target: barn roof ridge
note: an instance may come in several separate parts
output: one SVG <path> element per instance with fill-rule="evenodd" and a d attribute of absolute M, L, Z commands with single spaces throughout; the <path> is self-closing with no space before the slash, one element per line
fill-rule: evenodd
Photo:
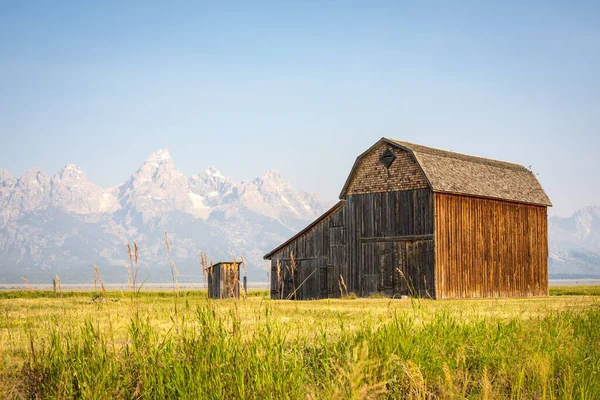
<path fill-rule="evenodd" d="M 404 147 L 413 152 L 426 153 L 436 156 L 453 158 L 464 161 L 493 165 L 505 168 L 512 168 L 523 171 L 529 171 L 527 168 L 520 164 L 510 162 L 502 160 L 470 155 L 442 149 L 436 148 L 390 138 L 383 138 L 387 141 Z"/>

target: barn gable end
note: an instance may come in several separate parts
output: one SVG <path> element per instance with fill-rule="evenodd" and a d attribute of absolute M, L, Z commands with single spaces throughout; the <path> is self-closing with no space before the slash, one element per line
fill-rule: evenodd
<path fill-rule="evenodd" d="M 388 142 L 382 140 L 357 158 L 356 162 L 339 198 L 344 198 L 348 195 L 422 189 L 428 188 L 429 184 L 425 175 L 412 154 L 408 151 Z M 393 154 L 391 164 L 388 169 L 381 159 L 386 153 Z"/>

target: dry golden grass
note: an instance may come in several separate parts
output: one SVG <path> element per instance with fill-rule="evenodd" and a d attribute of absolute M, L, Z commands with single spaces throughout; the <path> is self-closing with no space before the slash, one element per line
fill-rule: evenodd
<path fill-rule="evenodd" d="M 543 298 L 456 300 L 441 301 L 406 299 L 332 299 L 312 301 L 269 300 L 265 291 L 258 296 L 251 291 L 245 301 L 227 300 L 207 302 L 206 292 L 181 292 L 179 314 L 174 320 L 174 303 L 177 293 L 139 292 L 135 303 L 125 294 L 107 291 L 107 302 L 99 303 L 92 301 L 93 293 L 64 293 L 63 297 L 29 298 L 0 298 L 0 397 L 18 397 L 28 392 L 21 373 L 25 364 L 31 362 L 32 348 L 48 346 L 52 332 L 84 332 L 88 323 L 105 337 L 107 346 L 117 348 L 131 344 L 131 322 L 139 318 L 151 325 L 152 335 L 167 337 L 191 329 L 202 329 L 202 320 L 197 318 L 197 310 L 209 307 L 210 313 L 231 332 L 232 338 L 248 343 L 265 334 L 265 326 L 275 326 L 286 347 L 318 348 L 326 337 L 327 343 L 346 343 L 356 334 L 363 335 L 367 332 L 375 338 L 379 330 L 389 329 L 390 320 L 407 319 L 415 332 L 446 316 L 472 330 L 479 324 L 535 324 L 545 318 L 579 314 L 600 307 L 599 296 L 555 296 Z M 414 398 L 434 398 L 444 392 L 445 398 L 472 397 L 476 387 L 477 398 L 503 398 L 506 394 L 507 379 L 517 379 L 503 375 L 508 373 L 494 364 L 486 365 L 476 374 L 468 366 L 468 348 L 458 351 L 452 363 L 441 365 L 438 376 L 432 381 L 432 371 L 420 354 L 408 359 L 391 358 L 385 366 L 379 365 L 368 340 L 331 360 L 328 369 L 339 370 L 329 382 L 306 388 L 305 398 L 342 397 L 352 393 L 358 398 L 386 397 L 393 390 L 408 390 L 404 394 Z M 535 388 L 536 398 L 545 398 L 550 393 L 557 393 L 551 381 L 557 367 L 546 352 L 534 352 L 526 357 L 522 368 L 533 373 L 522 377 Z M 403 389 L 395 389 L 377 378 L 383 368 L 393 368 L 406 378 L 407 386 Z M 562 340 L 567 347 L 574 332 L 557 324 L 556 340 Z M 570 372 L 560 371 L 565 374 L 562 393 L 568 393 Z M 508 372 L 521 366 L 506 366 Z M 596 341 L 600 346 L 600 327 Z M 435 352 L 435 340 L 430 351 Z"/>

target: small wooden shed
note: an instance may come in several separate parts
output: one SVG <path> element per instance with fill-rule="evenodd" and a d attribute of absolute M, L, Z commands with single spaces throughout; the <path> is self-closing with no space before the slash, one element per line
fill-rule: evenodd
<path fill-rule="evenodd" d="M 219 262 L 208 268 L 208 294 L 210 298 L 217 299 L 239 298 L 240 292 L 239 270 L 240 266 L 240 262 Z"/>
<path fill-rule="evenodd" d="M 548 257 L 547 208 L 552 204 L 531 169 L 516 164 L 451 152 L 386 138 L 382 138 L 358 157 L 342 190 L 339 202 L 323 215 L 293 237 L 264 256 L 271 261 L 271 297 L 275 299 L 289 298 L 304 299 L 335 297 L 351 292 L 364 297 L 378 292 L 389 296 L 418 295 L 434 298 L 449 298 L 543 296 L 548 294 Z"/>

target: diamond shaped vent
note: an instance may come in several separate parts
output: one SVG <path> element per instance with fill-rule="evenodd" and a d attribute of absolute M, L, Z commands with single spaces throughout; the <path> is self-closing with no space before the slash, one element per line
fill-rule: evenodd
<path fill-rule="evenodd" d="M 392 150 L 388 148 L 385 152 L 381 155 L 380 160 L 385 167 L 389 169 L 392 164 L 396 158 L 396 156 Z"/>

